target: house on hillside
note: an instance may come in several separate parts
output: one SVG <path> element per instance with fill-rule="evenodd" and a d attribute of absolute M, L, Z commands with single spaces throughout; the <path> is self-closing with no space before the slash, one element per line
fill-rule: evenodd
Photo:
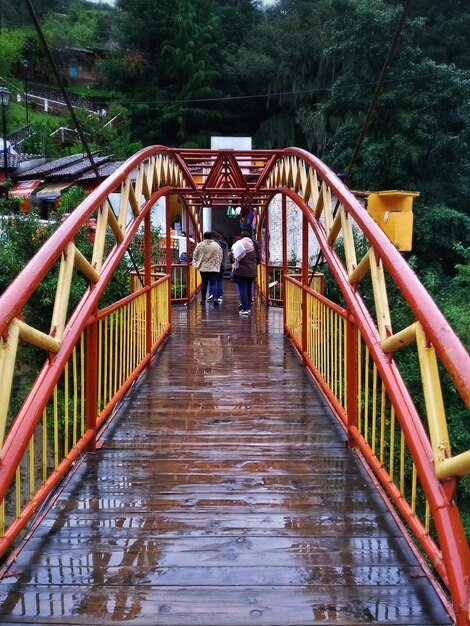
<path fill-rule="evenodd" d="M 99 71 L 98 66 L 99 61 L 104 58 L 108 51 L 105 47 L 98 47 L 88 48 L 76 46 L 66 46 L 57 51 L 56 55 L 59 67 L 63 76 L 69 84 L 78 85 L 86 85 L 95 81 L 99 81 L 103 79 L 103 74 Z M 15 63 L 12 68 L 13 74 L 18 78 L 22 80 L 46 82 L 51 81 L 51 72 L 48 62 L 26 63 L 28 64 Z"/>
<path fill-rule="evenodd" d="M 114 161 L 111 156 L 104 156 L 97 153 L 92 154 L 94 162 L 98 170 L 98 178 L 96 175 L 87 155 L 81 153 L 64 157 L 33 167 L 14 176 L 15 183 L 11 195 L 24 198 L 29 201 L 23 205 L 24 210 L 29 210 L 30 206 L 36 206 L 41 219 L 51 219 L 63 192 L 73 185 L 79 185 L 87 192 L 92 191 L 121 165 L 123 161 Z"/>

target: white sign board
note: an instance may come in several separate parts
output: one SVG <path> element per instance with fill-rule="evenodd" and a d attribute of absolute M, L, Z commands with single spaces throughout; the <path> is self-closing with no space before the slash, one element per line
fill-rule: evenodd
<path fill-rule="evenodd" d="M 239 150 L 252 150 L 252 137 L 234 137 L 229 136 L 225 137 L 221 136 L 212 136 L 211 139 L 211 150 L 218 150 L 230 149 Z"/>

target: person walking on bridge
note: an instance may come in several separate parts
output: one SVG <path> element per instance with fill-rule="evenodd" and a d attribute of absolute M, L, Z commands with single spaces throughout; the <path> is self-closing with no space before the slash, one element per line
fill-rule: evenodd
<path fill-rule="evenodd" d="M 217 285 L 217 290 L 215 293 L 209 285 L 209 294 L 207 298 L 209 300 L 218 296 L 218 303 L 221 304 L 223 299 L 224 287 L 224 275 L 226 270 L 227 264 L 227 260 L 228 248 L 227 244 L 223 235 L 217 232 L 213 232 L 213 237 L 214 239 L 222 249 L 222 261 L 220 269 L 218 274 Z"/>
<path fill-rule="evenodd" d="M 241 232 L 241 239 L 233 244 L 229 257 L 232 264 L 232 273 L 233 279 L 238 289 L 241 307 L 240 315 L 247 316 L 251 313 L 251 304 L 253 287 L 254 281 L 257 275 L 257 266 L 260 262 L 259 248 L 254 242 L 249 231 L 245 230 Z"/>
<path fill-rule="evenodd" d="M 214 293 L 214 306 L 218 306 L 219 302 L 218 284 L 217 280 L 221 265 L 223 256 L 222 250 L 218 243 L 213 240 L 212 232 L 205 232 L 203 236 L 203 241 L 198 244 L 194 251 L 192 265 L 200 271 L 202 284 L 201 289 L 201 305 L 205 305 L 208 285 L 210 284 L 212 293 Z"/>

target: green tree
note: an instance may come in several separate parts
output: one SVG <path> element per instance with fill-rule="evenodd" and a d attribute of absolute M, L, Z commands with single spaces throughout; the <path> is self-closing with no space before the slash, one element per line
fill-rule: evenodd
<path fill-rule="evenodd" d="M 31 19 L 26 3 L 15 0 L 2 0 L 2 14 L 3 24 L 8 27 L 26 26 L 31 24 Z M 63 13 L 67 11 L 70 0 L 41 0 L 41 2 L 34 2 L 33 4 L 36 15 L 40 21 L 47 13 L 55 11 Z"/>
<path fill-rule="evenodd" d="M 256 146 L 270 148 L 289 145 L 298 145 L 317 152 L 323 150 L 326 138 L 324 127 L 315 106 L 325 98 L 324 88 L 331 82 L 331 69 L 322 52 L 329 37 L 322 26 L 329 13 L 329 0 L 323 0 L 313 3 L 307 0 L 281 0 L 255 20 L 253 28 L 240 48 L 234 64 L 246 93 L 257 98 L 256 106 L 259 123 L 255 133 Z M 260 98 L 265 93 L 266 98 Z"/>
<path fill-rule="evenodd" d="M 117 159 L 125 159 L 139 150 L 142 146 L 140 142 L 131 138 L 130 126 L 131 121 L 127 109 L 121 105 L 113 104 L 108 109 L 106 116 L 96 115 L 91 115 L 86 111 L 82 110 L 75 111 L 81 127 L 86 135 L 88 144 L 91 150 L 105 152 L 112 155 Z M 72 148 L 72 152 L 78 153 L 84 151 L 81 142 L 77 142 Z"/>
<path fill-rule="evenodd" d="M 162 49 L 162 60 L 165 70 L 163 76 L 165 84 L 165 92 L 172 102 L 165 108 L 164 115 L 165 134 L 171 136 L 181 144 L 191 142 L 202 145 L 207 144 L 208 138 L 207 132 L 211 127 L 211 122 L 219 117 L 217 110 L 203 105 L 201 99 L 209 99 L 217 94 L 214 84 L 218 75 L 214 58 L 215 45 L 214 41 L 217 28 L 217 19 L 211 10 L 213 6 L 212 0 L 201 0 L 197 3 L 192 0 L 177 0 L 172 23 L 171 36 L 166 39 Z"/>
<path fill-rule="evenodd" d="M 11 79 L 13 64 L 21 64 L 23 57 L 22 49 L 27 36 L 27 30 L 22 28 L 20 29 L 16 28 L 14 29 L 4 29 L 0 38 L 0 76 L 4 79 Z"/>
<path fill-rule="evenodd" d="M 205 144 L 213 123 L 218 117 L 218 109 L 196 101 L 216 95 L 215 82 L 217 78 L 216 61 L 217 17 L 213 0 L 182 0 L 154 3 L 143 0 L 132 2 L 128 0 L 118 0 L 117 29 L 116 38 L 121 48 L 106 65 L 109 76 L 109 86 L 123 92 L 131 105 L 133 131 L 146 143 L 187 144 Z"/>

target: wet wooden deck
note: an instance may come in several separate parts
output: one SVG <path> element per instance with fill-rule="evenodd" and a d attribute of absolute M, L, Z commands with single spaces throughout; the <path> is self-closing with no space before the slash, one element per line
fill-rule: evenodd
<path fill-rule="evenodd" d="M 123 624 L 175 626 L 241 626 L 247 624 L 276 626 L 378 624 L 410 625 L 451 624 L 448 615 L 386 507 L 355 456 L 345 445 L 345 437 L 282 333 L 281 311 L 255 306 L 252 318 L 240 318 L 231 284 L 226 285 L 226 300 L 220 308 L 197 303 L 174 310 L 174 333 L 146 378 L 141 382 L 105 435 L 104 447 L 95 455 L 88 455 L 0 584 L 0 624 Z"/>

